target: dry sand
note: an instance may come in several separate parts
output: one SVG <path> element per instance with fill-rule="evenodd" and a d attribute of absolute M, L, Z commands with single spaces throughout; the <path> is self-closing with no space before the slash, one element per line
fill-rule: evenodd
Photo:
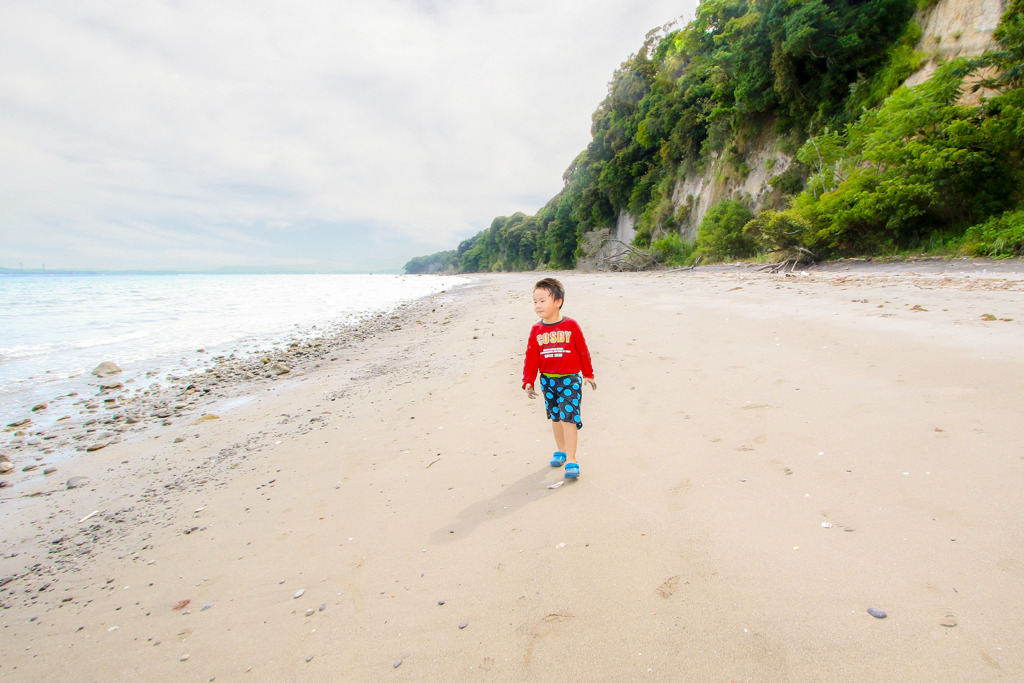
<path fill-rule="evenodd" d="M 61 473 L 90 475 L 92 485 L 5 505 L 3 575 L 15 576 L 0 589 L 0 678 L 19 681 L 646 680 L 770 681 L 1019 680 L 1024 676 L 1024 456 L 1019 435 L 1024 409 L 1024 283 L 1019 274 L 945 274 L 844 271 L 777 275 L 725 270 L 628 275 L 564 274 L 567 314 L 581 321 L 591 347 L 600 391 L 585 393 L 579 480 L 550 490 L 563 474 L 547 465 L 553 445 L 540 401 L 529 401 L 518 387 L 535 274 L 484 276 L 472 287 L 434 297 L 408 311 L 399 329 L 345 350 L 319 370 L 255 388 L 251 401 L 219 406 L 217 420 L 177 423 L 69 462 Z M 869 606 L 887 611 L 884 620 L 868 615 Z"/>

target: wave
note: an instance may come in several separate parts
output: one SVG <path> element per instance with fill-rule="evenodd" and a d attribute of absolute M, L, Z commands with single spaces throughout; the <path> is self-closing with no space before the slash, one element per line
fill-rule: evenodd
<path fill-rule="evenodd" d="M 151 332 L 139 330 L 118 335 L 50 342 L 33 345 L 26 345 L 7 347 L 0 347 L 0 359 L 10 361 L 98 347 L 114 345 L 146 338 L 152 336 Z"/>

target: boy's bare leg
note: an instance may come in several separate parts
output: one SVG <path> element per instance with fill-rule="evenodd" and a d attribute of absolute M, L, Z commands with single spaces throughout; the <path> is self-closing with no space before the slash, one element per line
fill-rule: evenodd
<path fill-rule="evenodd" d="M 576 462 L 576 455 L 578 440 L 578 431 L 575 423 L 567 422 L 554 423 L 556 427 L 561 429 L 562 435 L 560 440 L 556 435 L 556 439 L 560 444 L 559 449 L 566 453 L 568 462 Z"/>
<path fill-rule="evenodd" d="M 559 452 L 566 453 L 566 444 L 563 433 L 562 422 L 552 421 L 553 433 L 556 444 L 556 450 Z"/>

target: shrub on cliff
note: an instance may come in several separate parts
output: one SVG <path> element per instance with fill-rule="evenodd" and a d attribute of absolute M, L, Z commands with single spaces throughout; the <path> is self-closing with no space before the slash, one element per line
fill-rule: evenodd
<path fill-rule="evenodd" d="M 720 203 L 709 210 L 699 228 L 696 243 L 696 254 L 704 260 L 723 260 L 748 257 L 756 253 L 756 243 L 743 230 L 744 226 L 754 217 L 749 208 L 739 201 L 729 200 Z"/>

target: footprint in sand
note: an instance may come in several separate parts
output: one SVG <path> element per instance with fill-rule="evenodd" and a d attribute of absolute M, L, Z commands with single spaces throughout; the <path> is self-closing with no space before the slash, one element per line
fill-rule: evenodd
<path fill-rule="evenodd" d="M 680 581 L 680 576 L 677 575 L 666 579 L 655 591 L 658 595 L 665 599 L 670 598 L 674 593 Z"/>

